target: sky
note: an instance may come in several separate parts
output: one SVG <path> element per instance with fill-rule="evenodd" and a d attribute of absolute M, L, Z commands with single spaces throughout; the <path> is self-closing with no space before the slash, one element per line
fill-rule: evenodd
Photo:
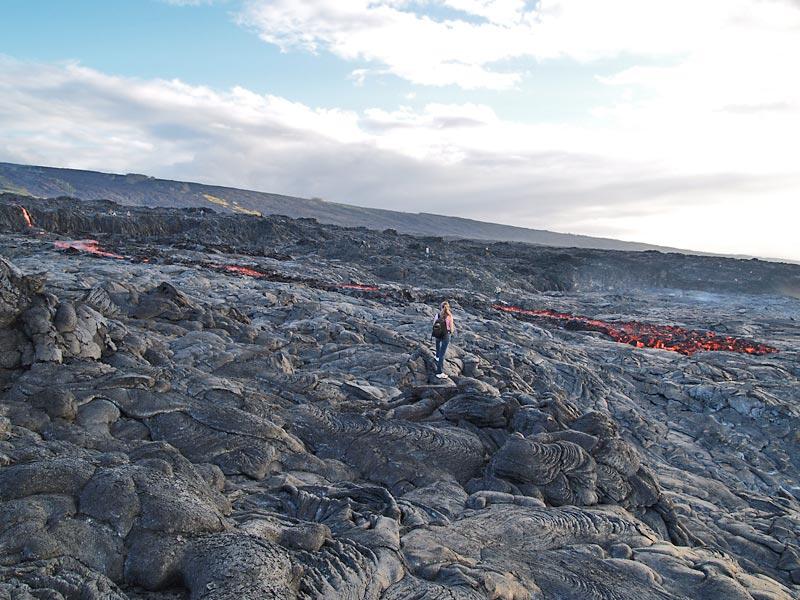
<path fill-rule="evenodd" d="M 365 206 L 460 216 L 540 229 L 601 236 L 711 252 L 800 260 L 800 0 L 137 0 L 0 0 L 0 161 L 126 173 L 238 187 Z"/>

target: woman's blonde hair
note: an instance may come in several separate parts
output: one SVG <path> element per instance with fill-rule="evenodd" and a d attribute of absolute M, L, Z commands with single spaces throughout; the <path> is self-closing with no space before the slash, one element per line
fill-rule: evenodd
<path fill-rule="evenodd" d="M 441 303 L 440 307 L 442 315 L 446 317 L 447 316 L 452 315 L 451 309 L 448 301 L 445 301 Z"/>

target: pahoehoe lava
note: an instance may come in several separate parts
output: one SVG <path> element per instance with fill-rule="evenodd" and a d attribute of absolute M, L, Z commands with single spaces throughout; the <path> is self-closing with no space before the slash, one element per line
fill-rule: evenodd
<path fill-rule="evenodd" d="M 217 214 L 207 209 L 149 209 L 65 198 L 47 200 L 0 194 L 0 599 L 109 599 L 412 598 L 780 600 L 800 597 L 799 304 L 800 266 L 651 252 L 621 252 L 411 237 L 393 232 L 321 225 L 313 220 Z M 449 298 L 459 326 L 446 361 L 447 382 L 436 380 L 429 336 L 435 305 Z"/>

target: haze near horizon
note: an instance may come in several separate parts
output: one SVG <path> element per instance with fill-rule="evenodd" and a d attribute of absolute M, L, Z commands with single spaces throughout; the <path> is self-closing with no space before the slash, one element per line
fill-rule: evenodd
<path fill-rule="evenodd" d="M 800 260 L 796 231 L 800 169 L 792 149 L 800 130 L 800 3 L 792 0 L 679 2 L 559 0 L 429 0 L 336 0 L 145 0 L 95 1 L 7 0 L 0 11 L 5 24 L 0 56 L 0 161 L 152 175 L 403 211 L 430 212 L 514 225 L 730 254 L 744 254 Z"/>

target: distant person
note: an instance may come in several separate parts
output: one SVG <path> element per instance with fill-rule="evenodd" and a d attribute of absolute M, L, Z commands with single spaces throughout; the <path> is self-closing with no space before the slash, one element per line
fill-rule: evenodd
<path fill-rule="evenodd" d="M 435 339 L 436 347 L 437 372 L 436 377 L 442 379 L 448 377 L 443 371 L 445 357 L 451 336 L 455 334 L 455 328 L 454 321 L 449 303 L 445 300 L 441 305 L 434 319 L 432 331 L 432 337 Z"/>

